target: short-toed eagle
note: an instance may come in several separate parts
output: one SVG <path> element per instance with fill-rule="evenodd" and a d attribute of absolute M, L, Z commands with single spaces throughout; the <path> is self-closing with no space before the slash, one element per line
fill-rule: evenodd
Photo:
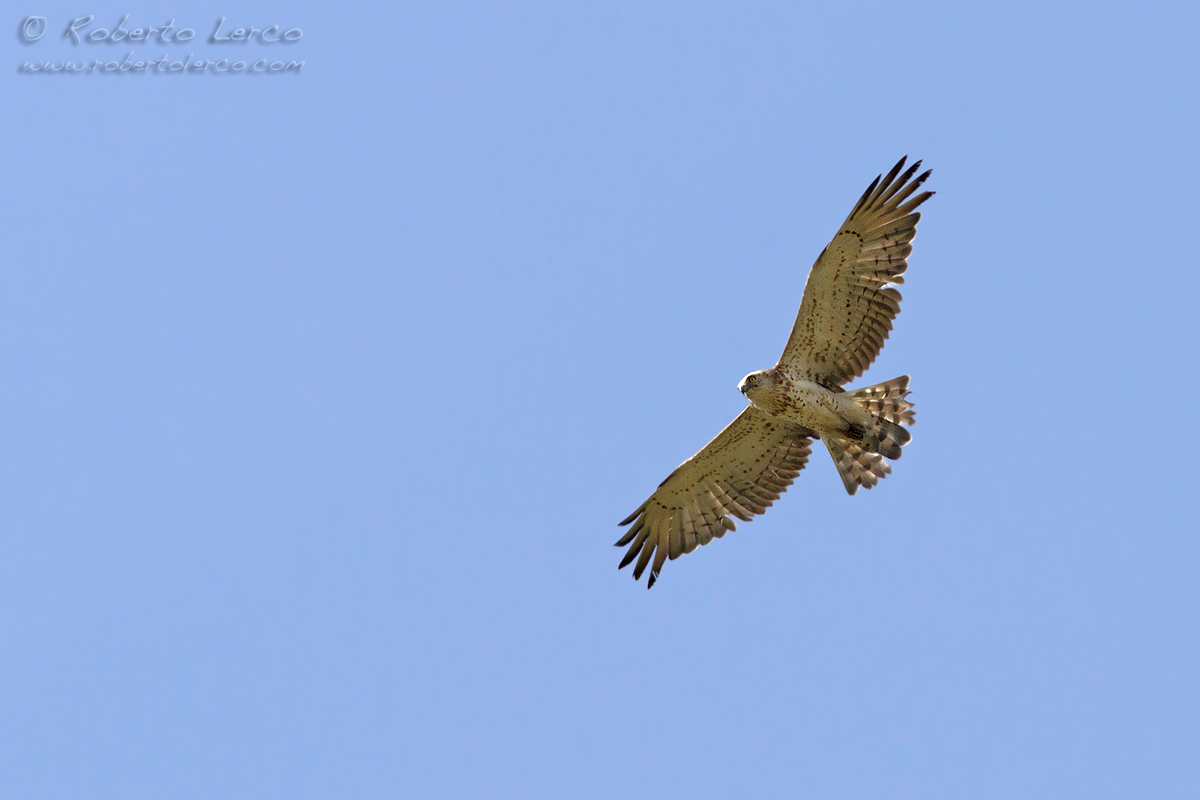
<path fill-rule="evenodd" d="M 907 376 L 848 392 L 841 387 L 862 374 L 878 355 L 898 313 L 901 294 L 889 284 L 902 284 L 919 216 L 917 210 L 934 192 L 914 194 L 930 175 L 929 170 L 916 177 L 919 160 L 902 173 L 904 158 L 886 176 L 873 181 L 810 271 L 794 327 L 779 362 L 773 368 L 748 374 L 738 386 L 751 404 L 713 440 L 675 470 L 643 504 L 620 525 L 632 525 L 615 545 L 629 547 L 620 569 L 637 559 L 633 574 L 635 581 L 652 563 L 648 586 L 653 586 L 666 559 L 680 557 L 736 528 L 731 516 L 745 521 L 764 512 L 788 487 L 808 461 L 812 439 L 823 439 L 851 496 L 860 485 L 869 489 L 892 470 L 886 459 L 898 459 L 911 436 L 905 428 L 914 422 Z"/>

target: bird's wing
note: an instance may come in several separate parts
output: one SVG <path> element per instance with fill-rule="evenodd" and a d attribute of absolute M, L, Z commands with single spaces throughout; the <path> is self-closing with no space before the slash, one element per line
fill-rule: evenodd
<path fill-rule="evenodd" d="M 870 185 L 839 230 L 812 267 L 792 332 L 779 363 L 794 373 L 833 389 L 861 375 L 878 355 L 898 313 L 902 295 L 888 284 L 902 284 L 919 216 L 915 209 L 933 195 L 931 191 L 912 196 L 930 174 L 929 170 L 910 182 L 922 162 L 916 162 L 897 179 L 906 159 L 902 159 L 882 180 L 878 178 Z"/>
<path fill-rule="evenodd" d="M 630 546 L 619 567 L 623 568 L 637 558 L 632 577 L 638 580 L 653 558 L 648 588 L 653 585 L 668 555 L 672 560 L 737 528 L 730 515 L 746 521 L 763 512 L 785 491 L 808 461 L 813 431 L 770 416 L 750 405 L 707 445 L 668 476 L 650 498 L 620 524 L 632 526 L 615 545 Z"/>

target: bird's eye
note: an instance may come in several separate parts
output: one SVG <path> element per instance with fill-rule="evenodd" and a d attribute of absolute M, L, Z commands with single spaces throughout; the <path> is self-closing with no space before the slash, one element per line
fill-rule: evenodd
<path fill-rule="evenodd" d="M 749 383 L 755 383 L 756 381 L 756 376 L 751 376 L 747 379 Z"/>

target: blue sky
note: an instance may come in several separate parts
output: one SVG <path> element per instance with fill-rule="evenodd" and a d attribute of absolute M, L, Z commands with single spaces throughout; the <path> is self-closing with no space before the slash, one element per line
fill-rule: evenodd
<path fill-rule="evenodd" d="M 184 2 L 9 7 L 2 173 L 7 268 L 0 272 L 0 642 L 0 778 L 11 797 L 1194 797 L 1200 794 L 1200 554 L 1193 412 L 1200 389 L 1192 243 L 1200 181 L 1199 13 L 1184 4 L 761 4 L 378 4 L 243 3 L 237 8 Z M 913 443 L 880 487 L 849 498 L 823 449 L 767 515 L 666 568 L 652 592 L 617 570 L 616 523 L 741 410 L 740 377 L 775 363 L 790 328 L 809 267 L 867 184 L 906 153 L 934 169 L 895 331 L 862 385 L 910 373 L 917 416 Z M 134 57 L 303 59 L 300 74 L 22 74 L 25 60 L 121 60 Z M 69 43 L 60 33 L 84 13 L 101 26 L 192 25 L 191 43 Z M 294 44 L 207 42 L 219 17 L 230 26 L 300 28 Z M 26 45 L 19 32 L 26 15 L 47 17 L 48 34 Z"/>

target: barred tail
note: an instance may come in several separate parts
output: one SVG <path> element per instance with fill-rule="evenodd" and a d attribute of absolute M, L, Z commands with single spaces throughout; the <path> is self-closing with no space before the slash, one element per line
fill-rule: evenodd
<path fill-rule="evenodd" d="M 911 434 L 904 428 L 914 423 L 913 405 L 907 401 L 909 376 L 903 376 L 887 382 L 849 392 L 845 395 L 875 417 L 876 426 L 872 430 L 866 431 L 860 441 L 827 435 L 823 437 L 849 494 L 854 495 L 860 485 L 870 489 L 892 471 L 885 458 L 894 460 L 900 458 L 903 446 L 911 440 Z"/>
<path fill-rule="evenodd" d="M 847 392 L 846 396 L 862 408 L 882 420 L 898 425 L 908 426 L 914 424 L 913 404 L 906 401 L 910 377 L 906 375 L 880 384 Z"/>

